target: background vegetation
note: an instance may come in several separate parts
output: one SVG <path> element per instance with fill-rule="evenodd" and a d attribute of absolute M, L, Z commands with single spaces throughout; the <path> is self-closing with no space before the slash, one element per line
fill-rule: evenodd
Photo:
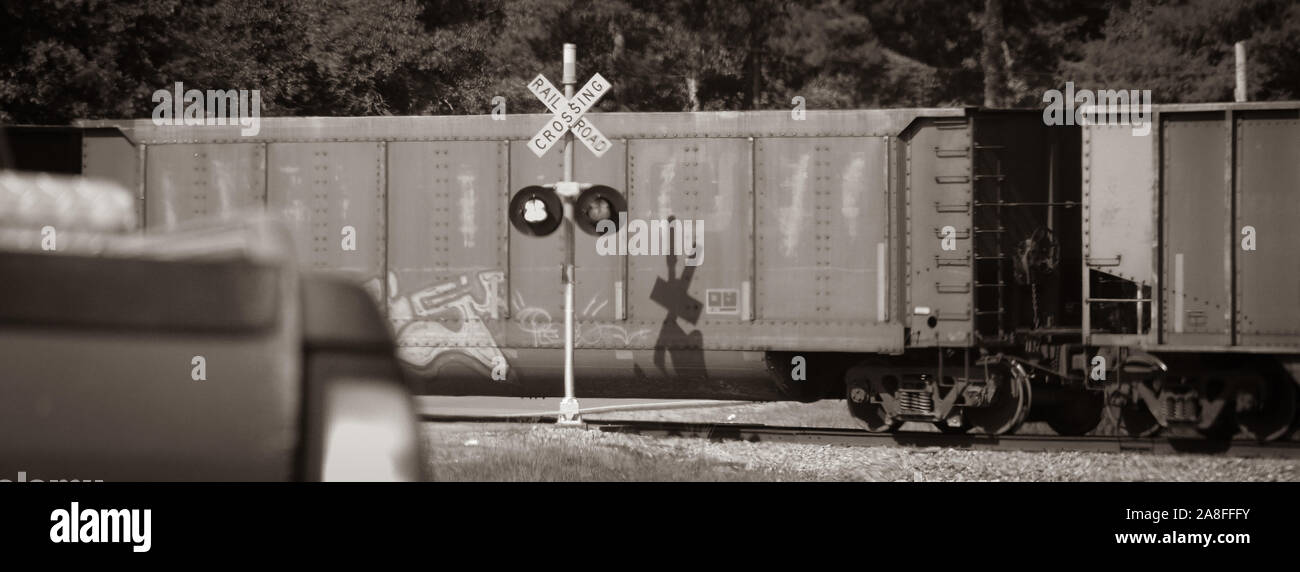
<path fill-rule="evenodd" d="M 506 96 L 510 112 L 543 111 L 522 86 L 540 70 L 558 83 L 561 43 L 577 43 L 581 79 L 598 70 L 615 83 L 616 90 L 599 105 L 603 111 L 656 111 L 787 108 L 795 94 L 805 97 L 808 109 L 955 105 L 1042 106 L 1042 91 L 1072 81 L 1080 88 L 1152 89 L 1155 102 L 1225 101 L 1233 98 L 1233 42 L 1247 40 L 1250 52 L 1250 97 L 1254 100 L 1295 99 L 1300 90 L 1300 3 L 1286 0 L 592 0 L 4 0 L 0 12 L 0 122 L 58 124 L 78 118 L 149 117 L 153 91 L 183 80 L 187 89 L 261 89 L 264 115 L 401 115 L 489 113 L 493 96 Z"/>

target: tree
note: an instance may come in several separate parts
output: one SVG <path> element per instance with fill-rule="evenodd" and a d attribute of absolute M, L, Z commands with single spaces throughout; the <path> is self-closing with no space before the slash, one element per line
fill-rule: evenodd
<path fill-rule="evenodd" d="M 167 0 L 29 0 L 0 4 L 0 122 L 65 123 L 77 118 L 148 117 L 154 105 L 151 94 L 178 81 L 193 89 L 260 89 L 263 115 L 487 114 L 494 96 L 506 96 L 511 112 L 544 111 L 523 86 L 540 71 L 559 83 L 561 44 L 578 43 L 580 82 L 598 70 L 616 84 L 598 109 L 638 111 L 790 109 L 792 97 L 803 96 L 809 108 L 985 105 L 1039 107 L 1043 91 L 1071 81 L 1080 87 L 1153 89 L 1157 101 L 1225 101 L 1232 97 L 1232 43 L 1244 39 L 1249 47 L 1251 99 L 1290 99 L 1300 94 L 1300 6 L 1289 0 L 1105 0 L 1098 2 L 1047 0 L 664 0 L 653 4 L 634 0 L 212 0 L 202 3 Z"/>
<path fill-rule="evenodd" d="M 1151 89 L 1155 102 L 1231 101 L 1235 81 L 1233 47 L 1235 41 L 1246 40 L 1252 54 L 1249 81 L 1252 99 L 1290 99 L 1299 94 L 1300 68 L 1297 58 L 1300 52 L 1300 11 L 1294 3 L 1283 0 L 1189 0 L 1174 2 L 1135 1 L 1130 4 L 1113 4 L 1101 36 L 1086 43 L 1078 60 L 1063 62 L 1064 75 L 1077 83 L 1133 89 Z"/>
<path fill-rule="evenodd" d="M 181 5 L 178 0 L 135 0 L 120 2 L 52 1 L 6 2 L 0 9 L 0 99 L 0 121 L 31 123 L 64 123 L 76 117 L 132 116 L 143 110 L 153 91 L 167 84 L 160 67 L 168 60 L 174 35 L 172 19 Z"/>
<path fill-rule="evenodd" d="M 984 76 L 983 105 L 990 108 L 1003 107 L 1006 98 L 1004 93 L 1007 89 L 1006 75 L 1004 68 L 1004 44 L 1003 10 L 1001 0 L 985 0 L 984 12 L 981 18 L 982 43 L 980 59 Z"/>

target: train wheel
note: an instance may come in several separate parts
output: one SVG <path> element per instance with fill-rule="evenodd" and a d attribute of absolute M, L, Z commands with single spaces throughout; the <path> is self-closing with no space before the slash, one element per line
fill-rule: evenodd
<path fill-rule="evenodd" d="M 966 407 L 963 412 L 966 422 L 977 432 L 994 435 L 1011 433 L 1023 422 L 1028 412 L 1031 399 L 1029 380 L 1028 376 L 1018 364 L 1013 363 L 1009 366 L 1000 364 L 990 367 L 990 383 L 994 383 L 992 402 L 985 407 Z"/>
<path fill-rule="evenodd" d="M 1143 404 L 1133 404 L 1117 410 L 1117 425 L 1127 435 L 1138 437 L 1146 437 L 1156 435 L 1162 428 L 1158 421 Z"/>
<path fill-rule="evenodd" d="M 1112 418 L 1116 429 L 1126 435 L 1137 437 L 1148 437 L 1157 434 L 1162 427 L 1146 405 L 1132 396 L 1132 390 L 1119 385 L 1115 385 L 1108 388 L 1105 393 L 1107 402 L 1111 404 L 1106 407 L 1107 415 Z"/>
<path fill-rule="evenodd" d="M 1296 386 L 1290 379 L 1271 377 L 1264 382 L 1263 394 L 1258 397 L 1262 402 L 1262 406 L 1253 411 L 1238 415 L 1240 429 L 1250 436 L 1260 441 L 1271 441 L 1284 437 L 1289 431 L 1296 417 L 1297 403 L 1297 393 Z"/>
<path fill-rule="evenodd" d="M 1105 397 L 1101 391 L 1091 391 L 1080 389 L 1063 390 L 1061 403 L 1050 408 L 1046 413 L 1046 422 L 1057 434 L 1067 436 L 1078 436 L 1086 434 L 1096 428 L 1100 423 L 1105 413 Z"/>
<path fill-rule="evenodd" d="M 869 393 L 865 387 L 851 385 L 845 398 L 850 412 L 866 430 L 874 432 L 894 432 L 903 422 L 896 419 L 884 409 L 883 405 L 871 402 Z"/>

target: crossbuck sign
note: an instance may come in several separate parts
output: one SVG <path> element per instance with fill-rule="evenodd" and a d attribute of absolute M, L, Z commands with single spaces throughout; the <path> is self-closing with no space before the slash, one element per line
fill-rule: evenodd
<path fill-rule="evenodd" d="M 594 154 L 600 158 L 611 146 L 610 141 L 601 133 L 591 121 L 582 116 L 609 90 L 610 85 L 598 72 L 580 89 L 575 92 L 572 99 L 566 99 L 563 91 L 556 88 L 541 73 L 527 85 L 529 90 L 555 114 L 528 143 L 529 149 L 540 158 L 570 131 Z"/>

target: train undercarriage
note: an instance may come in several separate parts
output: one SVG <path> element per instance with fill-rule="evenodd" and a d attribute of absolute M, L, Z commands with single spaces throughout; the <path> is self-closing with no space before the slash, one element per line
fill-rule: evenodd
<path fill-rule="evenodd" d="M 869 431 L 895 431 L 907 423 L 928 423 L 947 433 L 1011 434 L 1028 422 L 1043 422 L 1057 434 L 1163 435 L 1178 438 L 1228 439 L 1243 435 L 1263 442 L 1290 437 L 1296 418 L 1300 355 L 1267 353 L 1270 347 L 1287 347 L 1285 322 L 1267 301 L 1290 290 L 1267 290 L 1261 277 L 1247 288 L 1226 288 L 1224 269 L 1267 268 L 1244 251 L 1225 261 L 1206 257 L 1203 272 L 1186 281 L 1182 264 L 1200 264 L 1205 250 L 1158 226 L 1146 208 L 1129 208 L 1138 194 L 1128 186 L 1097 178 L 1095 157 L 1108 143 L 1146 148 L 1125 136 L 1044 129 L 1031 119 L 1013 114 L 985 113 L 972 122 L 968 156 L 970 176 L 935 180 L 969 182 L 969 203 L 937 214 L 912 208 L 908 224 L 923 231 L 909 235 L 908 297 L 899 307 L 908 321 L 908 349 L 902 355 L 865 357 L 843 369 L 843 395 L 853 416 Z M 925 232 L 955 219 L 942 218 L 950 211 L 969 218 L 969 232 L 956 234 L 954 242 L 936 247 Z M 939 183 L 934 192 L 942 201 L 959 194 Z M 1165 217 L 1185 198 L 1169 194 Z M 1178 222 L 1188 228 L 1212 227 L 1190 219 Z M 922 188 L 914 185 L 909 199 L 917 206 Z M 1237 325 L 1217 317 L 1227 309 Z M 1152 254 L 1151 243 L 1162 244 L 1162 254 Z M 1207 197 L 1222 190 L 1210 184 Z"/>
<path fill-rule="evenodd" d="M 1039 352 L 995 352 L 977 348 L 947 348 L 913 351 L 899 357 L 872 358 L 848 368 L 844 375 L 844 395 L 850 412 L 868 431 L 893 432 L 908 422 L 927 423 L 946 433 L 1014 434 L 1025 422 L 1042 421 L 1058 435 L 1104 434 L 1188 438 L 1226 439 L 1241 435 L 1264 442 L 1286 438 L 1292 432 L 1298 407 L 1294 364 L 1282 358 L 1264 355 L 1151 354 L 1127 348 L 1097 348 L 1063 345 L 1040 348 Z"/>

